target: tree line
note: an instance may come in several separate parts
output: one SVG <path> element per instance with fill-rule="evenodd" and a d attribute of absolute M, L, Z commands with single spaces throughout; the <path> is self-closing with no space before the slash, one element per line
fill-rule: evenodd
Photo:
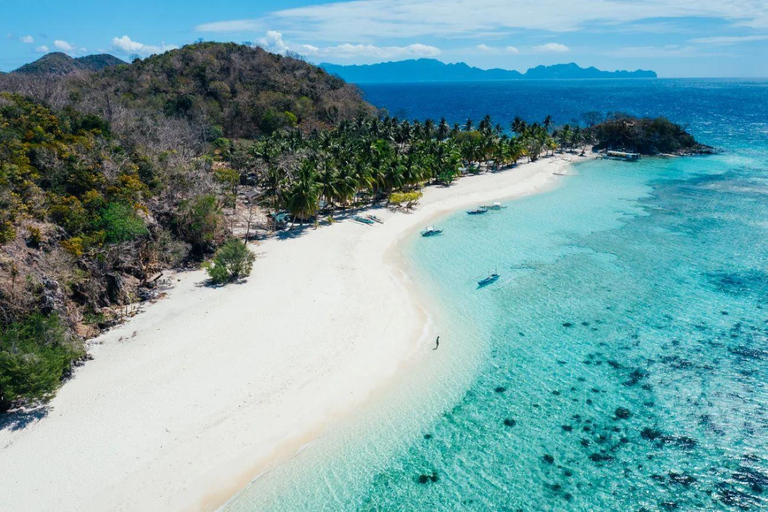
<path fill-rule="evenodd" d="M 257 140 L 214 141 L 223 159 L 243 176 L 242 182 L 257 187 L 261 203 L 274 212 L 285 210 L 297 221 L 303 222 L 313 217 L 321 210 L 330 210 L 391 198 L 394 193 L 411 191 L 427 184 L 449 185 L 463 174 L 473 174 L 487 170 L 498 171 L 515 165 L 520 161 L 533 161 L 559 150 L 584 152 L 591 139 L 591 132 L 578 125 L 555 126 L 550 115 L 541 122 L 530 123 L 518 117 L 505 127 L 494 123 L 489 115 L 476 123 L 469 118 L 465 123 L 449 125 L 444 118 L 437 122 L 430 119 L 409 121 L 386 115 L 357 118 L 353 121 L 343 121 L 330 130 L 294 131 L 280 131 Z"/>

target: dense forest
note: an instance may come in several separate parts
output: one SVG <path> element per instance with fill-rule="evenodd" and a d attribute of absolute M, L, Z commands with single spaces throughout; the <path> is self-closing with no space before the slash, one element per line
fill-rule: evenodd
<path fill-rule="evenodd" d="M 65 73 L 13 73 L 0 76 L 0 118 L 0 411 L 47 398 L 86 355 L 84 341 L 121 320 L 130 304 L 157 297 L 161 270 L 200 263 L 221 247 L 213 269 L 223 270 L 225 255 L 243 257 L 243 243 L 234 244 L 231 237 L 252 238 L 278 228 L 281 216 L 296 224 L 331 216 L 338 210 L 383 202 L 396 206 L 416 203 L 422 186 L 432 183 L 449 184 L 464 174 L 499 171 L 563 151 L 582 154 L 593 144 L 625 150 L 641 136 L 654 140 L 674 137 L 677 149 L 694 147 L 685 131 L 666 120 L 646 121 L 615 114 L 607 119 L 594 112 L 579 120 L 559 127 L 548 117 L 539 123 L 516 119 L 504 126 L 489 118 L 450 125 L 444 120 L 405 121 L 391 117 L 364 102 L 356 88 L 303 61 L 239 44 L 200 43 L 128 64 L 109 65 L 97 71 L 78 69 Z M 253 260 L 246 259 L 228 275 L 239 276 Z M 627 126 L 640 126 L 627 139 Z M 668 148 L 656 142 L 654 153 Z"/>

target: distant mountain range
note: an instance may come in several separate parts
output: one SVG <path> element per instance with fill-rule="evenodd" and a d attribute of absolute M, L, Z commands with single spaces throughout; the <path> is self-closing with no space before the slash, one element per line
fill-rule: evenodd
<path fill-rule="evenodd" d="M 31 74 L 43 74 L 66 75 L 78 70 L 97 71 L 114 65 L 125 64 L 125 62 L 118 58 L 108 54 L 87 55 L 83 57 L 73 58 L 64 53 L 58 52 L 54 52 L 45 55 L 36 61 L 26 64 L 15 70 L 14 73 Z"/>
<path fill-rule="evenodd" d="M 545 66 L 541 65 L 527 70 L 524 74 L 517 71 L 497 68 L 486 70 L 470 66 L 464 63 L 447 64 L 434 59 L 419 59 L 364 65 L 340 65 L 325 63 L 320 64 L 326 71 L 339 76 L 347 82 L 359 83 L 425 82 L 470 81 L 511 80 L 524 79 L 589 79 L 618 78 L 657 78 L 656 72 L 647 70 L 627 71 L 603 71 L 593 67 L 583 68 L 574 63 Z"/>

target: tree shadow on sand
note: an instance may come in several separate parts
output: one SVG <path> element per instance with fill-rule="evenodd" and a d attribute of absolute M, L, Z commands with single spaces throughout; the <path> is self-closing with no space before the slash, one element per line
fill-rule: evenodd
<path fill-rule="evenodd" d="M 5 413 L 0 415 L 0 430 L 7 430 L 16 431 L 24 429 L 29 425 L 38 421 L 47 416 L 50 410 L 50 406 L 38 406 L 33 408 L 24 408 Z"/>

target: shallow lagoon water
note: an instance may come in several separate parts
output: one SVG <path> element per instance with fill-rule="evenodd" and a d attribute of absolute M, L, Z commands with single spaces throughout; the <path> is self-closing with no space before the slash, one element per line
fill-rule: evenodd
<path fill-rule="evenodd" d="M 707 83 L 693 87 L 688 81 L 670 93 L 687 97 L 700 88 L 698 106 L 718 114 L 695 111 L 683 119 L 699 137 L 726 150 L 722 156 L 679 159 L 647 159 L 635 164 L 601 161 L 584 163 L 554 191 L 508 203 L 506 209 L 475 217 L 459 212 L 438 222 L 445 234 L 428 240 L 415 236 L 402 248 L 412 276 L 434 303 L 441 332 L 440 357 L 407 375 L 401 385 L 347 424 L 325 436 L 290 463 L 258 480 L 228 505 L 227 510 L 706 510 L 759 509 L 768 506 L 768 318 L 768 142 L 765 86 Z M 493 269 L 503 274 L 498 282 L 478 290 L 476 282 Z M 651 91 L 657 102 L 665 95 Z"/>

